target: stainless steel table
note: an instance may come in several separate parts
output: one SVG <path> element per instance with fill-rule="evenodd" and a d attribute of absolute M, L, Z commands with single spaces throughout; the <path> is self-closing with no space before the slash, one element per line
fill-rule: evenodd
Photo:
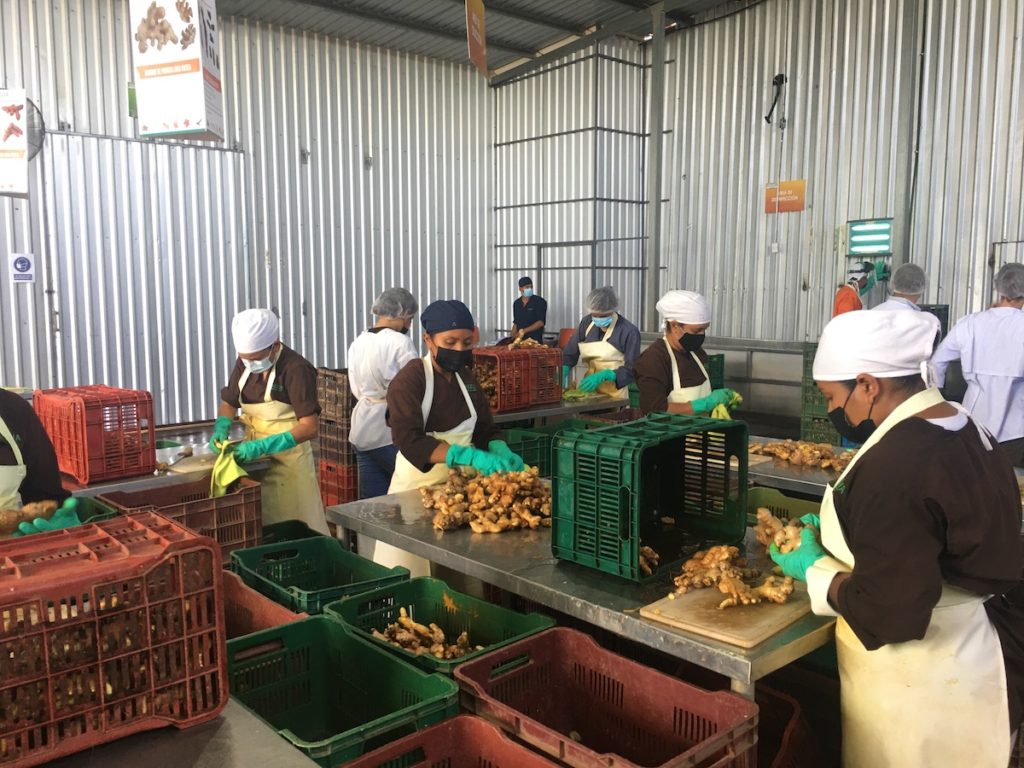
<path fill-rule="evenodd" d="M 327 511 L 328 520 L 344 528 L 382 541 L 614 633 L 731 678 L 733 690 L 752 699 L 755 681 L 823 645 L 832 637 L 834 620 L 808 615 L 753 649 L 745 650 L 641 618 L 638 609 L 666 595 L 668 583 L 639 585 L 571 563 L 555 560 L 550 549 L 550 529 L 493 535 L 473 534 L 469 529 L 443 533 L 434 530 L 417 491 L 331 507 Z"/>
<path fill-rule="evenodd" d="M 539 425 L 552 418 L 559 417 L 569 417 L 594 412 L 616 410 L 629 406 L 629 401 L 602 396 L 596 398 L 578 402 L 563 402 L 559 404 L 546 405 L 519 411 L 495 414 L 494 421 L 498 424 L 530 420 Z"/>
<path fill-rule="evenodd" d="M 821 498 L 824 494 L 826 486 L 838 479 L 839 473 L 829 470 L 796 466 L 772 457 L 771 460 L 749 465 L 748 476 L 749 481 L 761 486 L 797 492 Z M 775 439 L 751 436 L 750 443 L 781 442 Z"/>
<path fill-rule="evenodd" d="M 309 768 L 316 764 L 282 738 L 268 725 L 232 699 L 228 703 L 220 717 L 208 723 L 184 730 L 169 727 L 137 734 L 49 763 L 52 768 L 159 768 L 252 768 L 256 766 L 272 766 L 276 768 Z"/>

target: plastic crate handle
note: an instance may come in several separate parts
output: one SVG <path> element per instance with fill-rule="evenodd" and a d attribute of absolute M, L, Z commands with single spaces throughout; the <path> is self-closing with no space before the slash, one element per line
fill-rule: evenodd
<path fill-rule="evenodd" d="M 493 682 L 522 668 L 532 663 L 532 658 L 530 652 L 524 652 L 513 657 L 502 660 L 490 668 L 488 678 L 489 682 Z"/>
<path fill-rule="evenodd" d="M 245 649 L 235 653 L 233 658 L 235 662 L 241 662 L 265 656 L 279 653 L 285 649 L 285 644 L 282 638 L 278 638 Z"/>
<path fill-rule="evenodd" d="M 276 562 L 293 559 L 299 557 L 299 553 L 298 549 L 291 548 L 289 549 L 278 549 L 261 553 L 261 563 Z"/>

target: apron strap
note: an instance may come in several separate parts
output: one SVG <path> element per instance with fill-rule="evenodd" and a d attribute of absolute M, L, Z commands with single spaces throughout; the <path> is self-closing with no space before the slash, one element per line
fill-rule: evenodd
<path fill-rule="evenodd" d="M 268 403 L 272 401 L 272 387 L 276 379 L 276 365 L 284 348 L 278 350 L 274 357 L 273 365 L 268 380 L 264 395 L 263 403 Z M 243 364 L 244 371 L 238 382 L 239 400 L 241 405 L 241 395 L 251 373 L 250 369 Z"/>
<path fill-rule="evenodd" d="M 421 405 L 424 429 L 432 407 L 434 392 L 434 371 L 430 355 L 429 353 L 422 358 L 425 374 L 425 388 L 424 397 Z M 471 419 L 477 419 L 478 415 L 467 388 L 460 375 L 456 373 L 455 378 L 459 385 L 469 410 Z"/>
<path fill-rule="evenodd" d="M 673 392 L 674 391 L 681 389 L 681 380 L 678 366 L 673 349 L 667 337 L 663 337 L 663 341 L 667 349 L 672 373 Z"/>
<path fill-rule="evenodd" d="M 703 365 L 698 356 L 694 352 L 690 352 L 691 357 L 697 365 L 700 370 L 704 376 L 706 381 L 710 384 L 710 378 L 708 373 L 706 369 Z"/>
<path fill-rule="evenodd" d="M 619 315 L 616 312 L 614 319 L 607 329 L 602 329 L 602 341 L 607 341 L 614 330 L 616 326 Z M 585 339 L 596 326 L 592 320 L 584 335 L 584 339 L 582 340 L 585 344 Z"/>
<path fill-rule="evenodd" d="M 10 446 L 16 462 L 16 466 L 24 466 L 23 456 L 20 448 L 12 433 L 4 420 L 0 417 L 0 437 L 3 437 Z"/>

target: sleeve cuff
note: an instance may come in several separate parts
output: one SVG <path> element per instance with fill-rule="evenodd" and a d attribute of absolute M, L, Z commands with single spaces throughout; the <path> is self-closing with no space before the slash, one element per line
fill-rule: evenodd
<path fill-rule="evenodd" d="M 840 615 L 830 604 L 828 600 L 828 592 L 832 581 L 836 574 L 851 571 L 842 563 L 828 555 L 817 560 L 806 572 L 806 579 L 808 591 L 811 601 L 812 610 L 814 615 L 836 617 Z"/>

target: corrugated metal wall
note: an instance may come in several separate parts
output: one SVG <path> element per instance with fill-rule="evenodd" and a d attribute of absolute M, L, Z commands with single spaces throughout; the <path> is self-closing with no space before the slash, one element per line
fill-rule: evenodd
<path fill-rule="evenodd" d="M 233 358 L 229 332 L 231 314 L 249 304 L 271 305 L 282 315 L 283 339 L 317 364 L 342 365 L 348 343 L 366 325 L 373 296 L 387 285 L 406 284 L 423 302 L 459 295 L 485 318 L 493 316 L 489 196 L 491 168 L 487 155 L 491 120 L 486 84 L 471 68 L 245 21 L 222 18 L 221 32 L 227 139 L 223 147 L 137 142 L 123 87 L 131 75 L 126 0 L 61 0 L 51 3 L 0 2 L 0 84 L 25 87 L 54 131 L 33 166 L 33 195 L 29 201 L 0 200 L 0 262 L 11 252 L 35 252 L 41 263 L 36 286 L 11 286 L 5 278 L 0 307 L 0 383 L 40 387 L 98 382 L 153 390 L 161 423 L 210 418 Z"/>

